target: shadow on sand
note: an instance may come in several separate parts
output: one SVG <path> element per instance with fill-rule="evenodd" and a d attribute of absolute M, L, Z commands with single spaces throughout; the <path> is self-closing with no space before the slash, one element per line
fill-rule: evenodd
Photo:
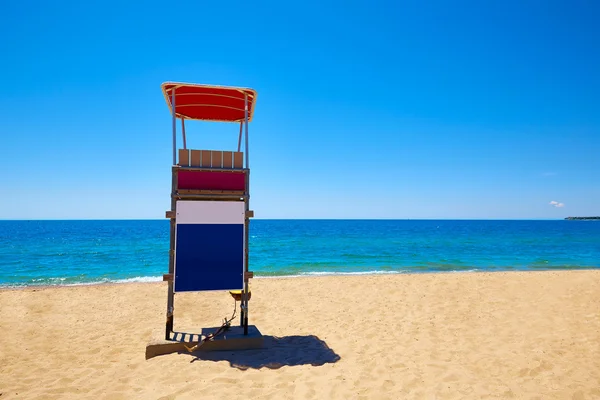
<path fill-rule="evenodd" d="M 334 363 L 340 360 L 340 356 L 330 349 L 327 344 L 316 336 L 293 336 L 277 337 L 264 335 L 264 348 L 239 351 L 218 351 L 193 353 L 195 358 L 190 362 L 199 360 L 212 361 L 228 361 L 230 366 L 241 370 L 267 368 L 276 369 L 286 366 L 294 366 L 305 365 L 320 366 L 329 363 Z"/>

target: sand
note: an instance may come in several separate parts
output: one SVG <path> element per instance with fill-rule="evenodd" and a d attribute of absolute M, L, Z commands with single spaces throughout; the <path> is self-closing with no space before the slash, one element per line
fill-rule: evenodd
<path fill-rule="evenodd" d="M 258 279 L 252 281 L 251 320 L 266 336 L 267 348 L 259 350 L 197 354 L 171 354 L 144 360 L 145 346 L 154 329 L 163 329 L 166 300 L 166 283 L 126 284 L 11 290 L 0 290 L 0 399 L 18 398 L 203 399 L 285 399 L 289 398 L 392 399 L 472 399 L 487 398 L 542 399 L 600 399 L 600 271 L 590 271 L 470 273 Z M 176 295 L 175 330 L 193 330 L 216 325 L 233 310 L 233 300 L 226 292 Z"/>

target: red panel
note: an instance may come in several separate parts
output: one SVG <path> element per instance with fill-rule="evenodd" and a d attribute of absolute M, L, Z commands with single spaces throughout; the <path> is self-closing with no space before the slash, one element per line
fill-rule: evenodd
<path fill-rule="evenodd" d="M 245 173 L 241 172 L 200 171 L 188 170 L 179 170 L 178 175 L 178 189 L 185 189 L 208 190 L 230 190 L 241 191 L 245 190 Z"/>
<path fill-rule="evenodd" d="M 248 97 L 249 115 L 249 121 L 252 119 L 256 97 L 256 91 L 246 88 L 224 87 L 168 82 L 162 85 L 163 92 L 166 100 L 170 108 L 172 107 L 171 101 L 172 89 L 175 88 L 176 104 L 176 111 L 177 117 L 196 120 L 219 121 L 228 122 L 243 121 L 245 116 L 245 100 L 244 102 L 245 93 Z"/>

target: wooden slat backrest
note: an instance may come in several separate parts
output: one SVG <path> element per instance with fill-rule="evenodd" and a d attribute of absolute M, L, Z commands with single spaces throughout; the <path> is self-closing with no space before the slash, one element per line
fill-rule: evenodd
<path fill-rule="evenodd" d="M 212 168 L 223 168 L 222 165 L 222 151 L 211 151 L 211 164 Z"/>
<path fill-rule="evenodd" d="M 201 164 L 202 167 L 211 167 L 211 151 L 209 150 L 201 150 L 202 155 Z"/>
<path fill-rule="evenodd" d="M 230 151 L 223 151 L 223 168 L 226 169 L 231 169 L 232 167 L 233 157 L 233 153 Z"/>
<path fill-rule="evenodd" d="M 184 167 L 197 167 L 221 169 L 243 169 L 243 152 L 238 152 L 215 150 L 201 150 L 179 149 L 178 155 L 179 153 L 178 165 Z"/>
<path fill-rule="evenodd" d="M 187 167 L 188 166 L 189 166 L 190 159 L 189 154 L 189 150 L 187 149 L 179 149 L 179 160 L 178 165 Z"/>
<path fill-rule="evenodd" d="M 234 168 L 239 169 L 243 168 L 243 153 L 241 152 L 235 152 L 233 153 L 234 157 Z"/>
<path fill-rule="evenodd" d="M 201 154 L 200 150 L 191 150 L 191 161 L 190 166 L 195 167 L 200 167 L 201 165 Z"/>

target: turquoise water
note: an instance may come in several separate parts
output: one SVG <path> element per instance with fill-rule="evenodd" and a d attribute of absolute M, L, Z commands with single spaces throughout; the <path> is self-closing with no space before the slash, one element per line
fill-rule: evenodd
<path fill-rule="evenodd" d="M 396 220 L 253 220 L 250 229 L 250 268 L 259 276 L 424 272 L 571 269 L 587 269 L 600 268 L 600 221 L 566 221 Z M 169 222 L 165 220 L 145 221 L 0 221 L 0 286 L 56 285 L 124 281 L 155 281 L 168 271 Z"/>

